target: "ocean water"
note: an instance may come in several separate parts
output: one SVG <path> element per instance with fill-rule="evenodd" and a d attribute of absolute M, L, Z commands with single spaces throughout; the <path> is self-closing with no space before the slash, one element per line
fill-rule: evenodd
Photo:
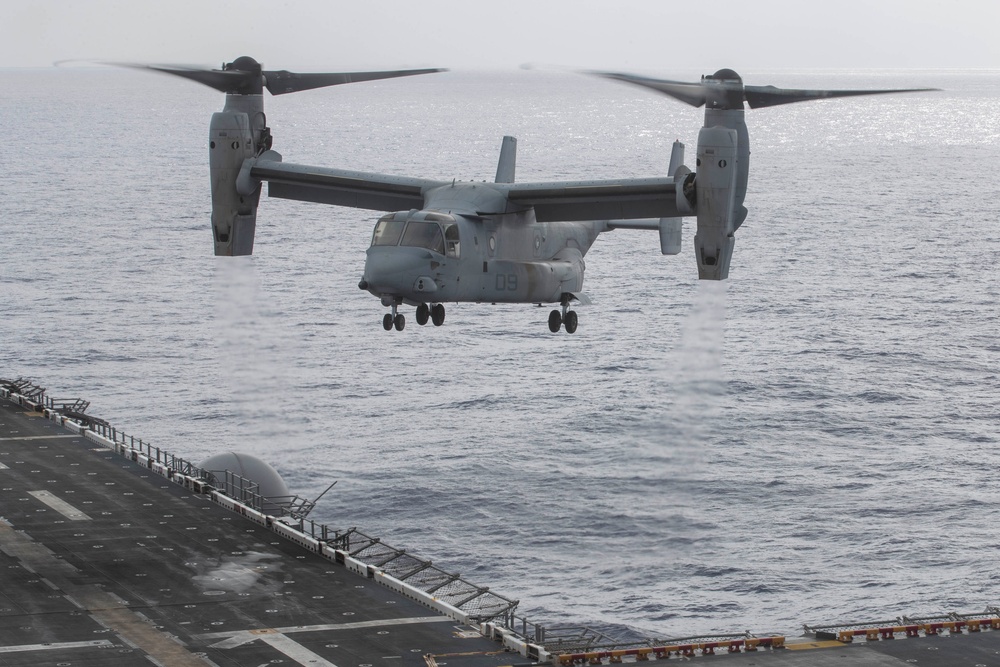
<path fill-rule="evenodd" d="M 222 107 L 222 96 L 207 88 L 151 73 L 93 69 L 1 70 L 0 125 L 0 376 L 30 376 L 57 397 L 88 398 L 93 415 L 195 461 L 225 450 L 252 452 L 274 464 L 295 492 L 311 497 L 339 479 L 313 516 L 336 527 L 357 527 L 521 602 L 520 612 L 544 624 L 589 623 L 614 632 L 670 637 L 721 631 L 797 632 L 799 625 L 980 609 L 1000 603 L 1000 573 L 996 571 L 1000 410 L 998 255 L 1000 251 L 1000 71 L 742 71 L 747 83 L 809 88 L 940 87 L 944 92 L 825 101 L 747 112 L 752 146 L 748 220 L 739 231 L 729 282 L 699 284 L 692 251 L 693 221 L 685 221 L 683 255 L 662 258 L 655 235 L 625 230 L 604 235 L 587 256 L 586 290 L 592 298 L 574 335 L 548 333 L 545 307 L 450 304 L 446 326 L 383 332 L 379 302 L 356 287 L 377 213 L 263 198 L 253 258 L 212 257 L 206 140 L 209 115 Z M 286 161 L 427 177 L 492 180 L 503 134 L 519 138 L 519 181 L 651 176 L 664 172 L 674 138 L 686 142 L 691 163 L 703 112 L 638 89 L 567 72 L 458 72 L 281 96 L 264 101 L 278 150 Z M 659 73 L 688 81 L 701 72 Z"/>

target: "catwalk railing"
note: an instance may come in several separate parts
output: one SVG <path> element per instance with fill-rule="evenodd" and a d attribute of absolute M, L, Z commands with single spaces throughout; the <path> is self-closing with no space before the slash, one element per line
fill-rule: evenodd
<path fill-rule="evenodd" d="M 44 389 L 23 378 L 12 381 L 0 379 L 0 393 L 36 410 L 45 410 L 69 421 L 78 429 L 91 432 L 114 445 L 122 454 L 140 456 L 152 466 L 154 461 L 168 478 L 197 480 L 198 490 L 203 493 L 217 492 L 263 515 L 268 515 L 302 535 L 348 555 L 353 560 L 422 592 L 429 598 L 458 609 L 470 621 L 481 625 L 483 632 L 510 645 L 520 645 L 520 652 L 535 659 L 544 658 L 543 652 L 562 652 L 615 648 L 629 645 L 598 631 L 582 626 L 545 626 L 515 613 L 519 603 L 439 567 L 431 562 L 392 546 L 355 528 L 337 529 L 306 517 L 315 503 L 295 496 L 269 497 L 262 495 L 258 483 L 227 470 L 223 476 L 202 469 L 184 458 L 127 433 L 103 420 L 83 413 L 90 404 L 79 399 L 54 400 L 46 396 Z"/>
<path fill-rule="evenodd" d="M 257 511 L 280 518 L 284 524 L 314 539 L 347 553 L 353 558 L 424 592 L 460 610 L 477 623 L 493 622 L 513 631 L 518 602 L 492 592 L 486 587 L 476 585 L 425 560 L 384 543 L 380 538 L 371 537 L 356 528 L 336 529 L 308 518 L 296 510 L 310 504 L 296 496 L 271 497 L 262 495 L 256 482 L 227 470 L 224 476 L 211 473 L 184 459 L 106 423 L 91 423 L 87 428 L 113 442 L 121 444 L 176 473 L 204 481 L 206 489 L 213 489 Z"/>

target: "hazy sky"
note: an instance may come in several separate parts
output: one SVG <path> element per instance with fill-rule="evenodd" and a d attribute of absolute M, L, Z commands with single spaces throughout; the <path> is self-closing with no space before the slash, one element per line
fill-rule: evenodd
<path fill-rule="evenodd" d="M 804 0 L 504 0 L 374 0 L 347 2 L 336 0 L 3 0 L 0 4 L 0 67 L 46 66 L 63 58 L 216 65 L 246 53 L 275 69 L 330 70 L 434 65 L 458 69 L 507 68 L 528 62 L 599 68 L 625 68 L 666 73 L 673 69 L 758 68 L 912 68 L 959 67 L 1000 68 L 1000 0 L 850 0 L 819 2 Z"/>

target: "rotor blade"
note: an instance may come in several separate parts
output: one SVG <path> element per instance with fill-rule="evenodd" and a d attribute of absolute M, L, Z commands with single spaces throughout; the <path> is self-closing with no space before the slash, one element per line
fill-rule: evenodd
<path fill-rule="evenodd" d="M 897 93 L 938 91 L 934 88 L 863 90 L 812 90 L 782 89 L 772 86 L 755 86 L 745 85 L 744 90 L 745 100 L 751 108 L 759 108 L 819 99 Z"/>
<path fill-rule="evenodd" d="M 700 83 L 688 83 L 657 79 L 622 73 L 595 71 L 591 74 L 636 85 L 660 92 L 695 107 L 703 106 L 706 102 L 707 96 L 704 85 Z"/>
<path fill-rule="evenodd" d="M 238 93 L 248 86 L 252 86 L 255 77 L 253 73 L 236 70 L 214 70 L 175 65 L 153 65 L 118 62 L 109 62 L 105 64 L 123 67 L 161 72 L 177 76 L 201 83 L 221 92 L 228 93 Z"/>
<path fill-rule="evenodd" d="M 729 70 L 721 70 L 714 75 L 705 78 L 711 80 L 698 83 L 689 83 L 665 80 L 614 72 L 589 72 L 592 74 L 633 84 L 663 93 L 688 104 L 697 107 L 709 104 L 714 108 L 738 108 L 742 106 L 741 99 L 746 101 L 750 108 L 759 108 L 819 99 L 866 95 L 935 91 L 939 88 L 855 90 L 813 90 L 783 89 L 772 86 L 757 86 L 743 85 L 736 73 Z"/>
<path fill-rule="evenodd" d="M 428 69 L 341 73 L 296 73 L 285 70 L 269 71 L 264 71 L 266 88 L 273 95 L 277 95 L 342 84 L 448 71 L 444 69 L 434 68 Z"/>

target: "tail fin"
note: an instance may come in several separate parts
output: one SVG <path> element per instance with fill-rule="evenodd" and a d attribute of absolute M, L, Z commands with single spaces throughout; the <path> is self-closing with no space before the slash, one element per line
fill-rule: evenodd
<path fill-rule="evenodd" d="M 662 255 L 675 255 L 681 253 L 682 235 L 682 218 L 661 218 L 659 222 L 659 232 Z M 683 167 L 684 155 L 684 144 L 677 140 L 673 145 L 668 170 L 668 176 L 677 178 L 679 170 Z"/>
<path fill-rule="evenodd" d="M 672 177 L 676 175 L 677 170 L 683 165 L 684 159 L 684 144 L 676 139 L 672 146 L 671 157 L 669 163 L 667 175 Z"/>
<path fill-rule="evenodd" d="M 515 183 L 516 152 L 517 140 L 512 136 L 504 136 L 495 179 L 495 183 Z"/>

